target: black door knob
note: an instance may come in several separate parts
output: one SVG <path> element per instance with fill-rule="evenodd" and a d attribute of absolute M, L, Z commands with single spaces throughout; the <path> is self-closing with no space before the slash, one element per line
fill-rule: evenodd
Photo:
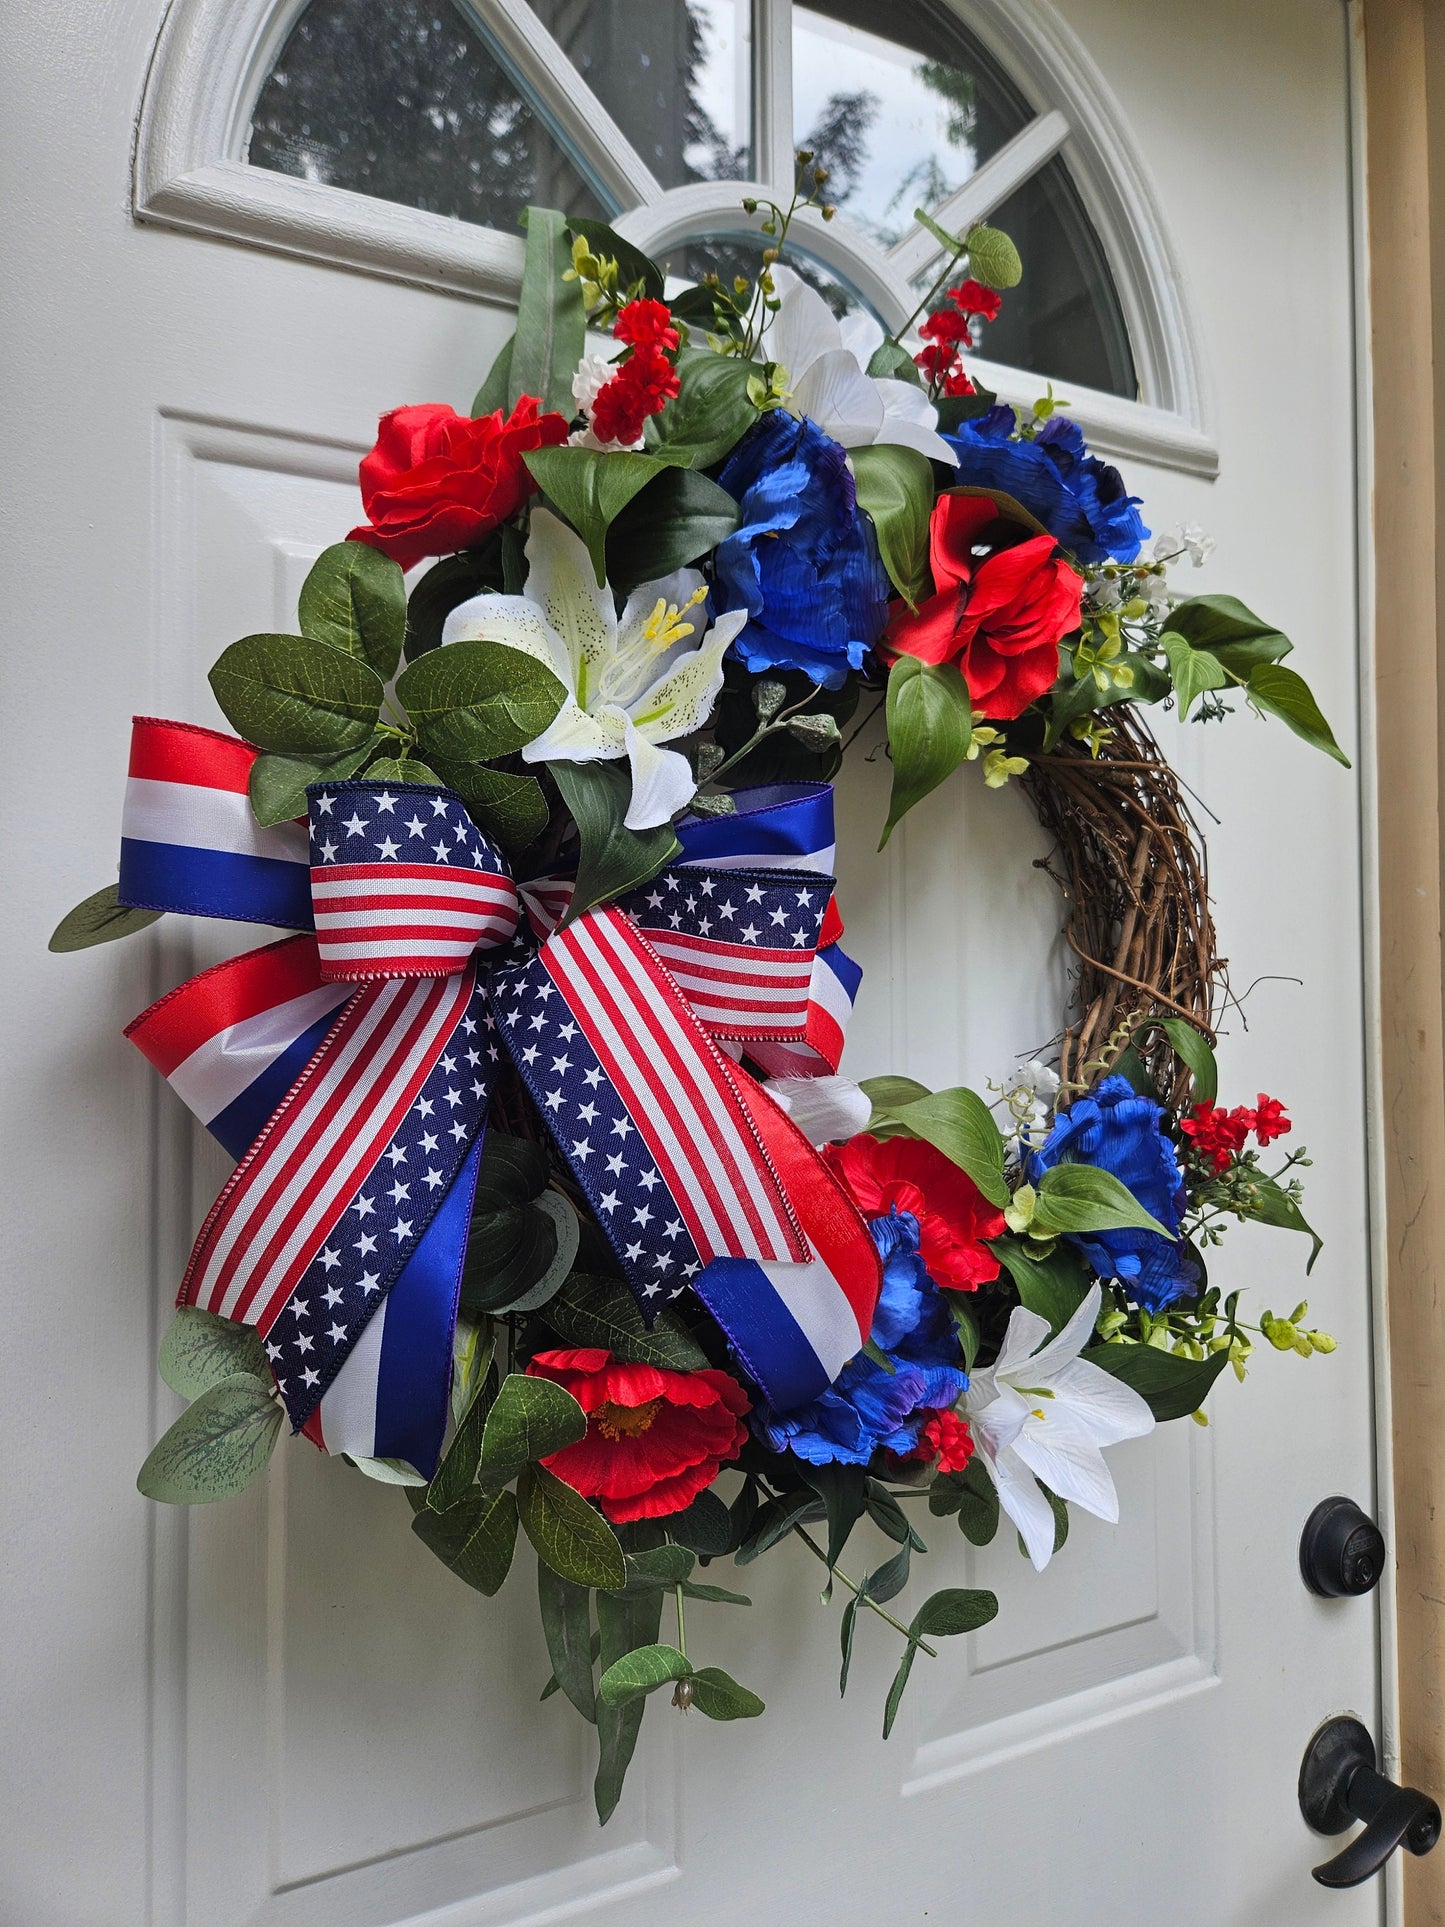
<path fill-rule="evenodd" d="M 1336 1888 L 1358 1885 L 1378 1871 L 1398 1845 L 1417 1856 L 1430 1852 L 1441 1834 L 1441 1812 L 1435 1801 L 1416 1789 L 1398 1786 L 1376 1771 L 1376 1749 L 1368 1730 L 1354 1717 L 1342 1714 L 1325 1722 L 1313 1736 L 1302 1761 L 1299 1782 L 1299 1804 L 1305 1821 L 1319 1834 L 1343 1833 L 1355 1820 L 1365 1822 L 1364 1829 L 1335 1858 L 1311 1870 L 1317 1883 Z"/>
<path fill-rule="evenodd" d="M 1360 1596 L 1372 1591 L 1382 1575 L 1386 1556 L 1385 1540 L 1375 1522 L 1348 1497 L 1336 1496 L 1321 1501 L 1311 1513 L 1302 1531 L 1299 1556 L 1302 1575 L 1309 1590 L 1324 1597 Z"/>

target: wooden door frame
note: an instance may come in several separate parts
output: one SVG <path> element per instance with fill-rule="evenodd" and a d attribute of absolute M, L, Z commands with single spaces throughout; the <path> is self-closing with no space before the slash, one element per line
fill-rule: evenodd
<path fill-rule="evenodd" d="M 1381 1499 L 1393 1517 L 1394 1599 L 1385 1598 L 1383 1704 L 1395 1712 L 1382 1749 L 1406 1780 L 1445 1798 L 1445 1289 L 1445 952 L 1442 948 L 1445 781 L 1445 575 L 1438 538 L 1445 505 L 1445 9 L 1438 0 L 1352 0 L 1350 21 L 1358 73 L 1361 372 L 1364 694 L 1362 717 L 1378 1024 L 1373 1081 L 1380 1322 Z M 1407 1927 L 1445 1927 L 1445 1849 L 1421 1861 L 1401 1856 Z"/>

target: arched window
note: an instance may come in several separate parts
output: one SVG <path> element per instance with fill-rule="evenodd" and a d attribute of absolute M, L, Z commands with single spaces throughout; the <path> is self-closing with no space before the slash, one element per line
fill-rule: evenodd
<path fill-rule="evenodd" d="M 1031 399 L 1042 379 L 1063 385 L 1086 427 L 1107 446 L 1210 471 L 1193 350 L 1161 224 L 1104 83 L 1046 5 L 989 0 L 749 0 L 175 0 L 146 97 L 137 162 L 137 213 L 418 280 L 506 295 L 521 265 L 516 216 L 531 201 L 607 218 L 683 276 L 709 251 L 757 249 L 741 200 L 759 189 L 786 200 L 797 146 L 814 150 L 840 213 L 829 225 L 808 213 L 793 230 L 798 253 L 841 302 L 859 299 L 895 328 L 931 281 L 938 250 L 915 209 L 955 229 L 988 216 L 1016 237 L 1028 271 L 987 336 L 985 378 L 1013 399 Z"/>

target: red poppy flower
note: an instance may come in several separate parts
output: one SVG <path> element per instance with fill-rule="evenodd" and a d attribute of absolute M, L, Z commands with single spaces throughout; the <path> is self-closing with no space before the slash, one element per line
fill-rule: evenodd
<path fill-rule="evenodd" d="M 955 662 L 965 678 L 974 706 L 991 720 L 1013 720 L 1050 688 L 1058 676 L 1058 644 L 1079 624 L 1083 579 L 1058 553 L 1054 539 L 1046 534 L 1011 540 L 1013 529 L 989 497 L 947 493 L 938 499 L 931 518 L 930 557 L 936 592 L 914 612 L 899 603 L 885 639 L 888 648 L 934 664 Z M 974 553 L 987 532 L 991 546 L 981 560 Z M 996 545 L 1000 529 L 1007 546 Z"/>
<path fill-rule="evenodd" d="M 1256 1110 L 1248 1114 L 1252 1120 L 1250 1126 L 1262 1147 L 1266 1146 L 1275 1139 L 1291 1132 L 1292 1124 L 1283 1105 L 1280 1101 L 1260 1093 Z"/>
<path fill-rule="evenodd" d="M 742 1421 L 751 1404 L 740 1386 L 725 1372 L 714 1369 L 680 1372 L 615 1360 L 605 1348 L 552 1350 L 535 1355 L 527 1372 L 553 1380 L 573 1395 L 589 1417 L 586 1437 L 541 1461 L 546 1467 L 585 1497 L 598 1499 L 605 1516 L 616 1524 L 658 1517 L 682 1510 L 716 1479 L 722 1463 L 737 1457 L 748 1433 Z"/>
<path fill-rule="evenodd" d="M 1005 1229 L 1004 1215 L 984 1198 L 967 1174 L 926 1141 L 901 1137 L 885 1140 L 863 1134 L 823 1153 L 866 1218 L 886 1215 L 894 1206 L 916 1218 L 920 1229 L 920 1254 L 930 1276 L 939 1287 L 970 1291 L 998 1277 L 1001 1264 L 982 1241 L 1002 1235 Z"/>
<path fill-rule="evenodd" d="M 450 554 L 474 544 L 509 517 L 538 487 L 523 461 L 525 452 L 565 442 L 569 426 L 561 413 L 541 413 L 536 399 L 524 395 L 506 419 L 501 411 L 476 419 L 461 416 L 444 404 L 399 408 L 382 417 L 376 444 L 360 465 L 360 487 L 368 524 L 352 530 L 348 539 L 370 543 L 408 569 L 426 557 Z"/>

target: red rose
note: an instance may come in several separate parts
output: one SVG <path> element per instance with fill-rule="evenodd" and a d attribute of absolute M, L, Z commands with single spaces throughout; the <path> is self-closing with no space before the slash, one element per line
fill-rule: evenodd
<path fill-rule="evenodd" d="M 668 1515 L 684 1508 L 716 1479 L 722 1463 L 736 1458 L 748 1434 L 742 1419 L 751 1406 L 741 1387 L 725 1372 L 714 1369 L 680 1372 L 615 1360 L 605 1348 L 552 1350 L 534 1356 L 527 1372 L 553 1380 L 573 1395 L 589 1416 L 586 1437 L 541 1461 L 546 1467 L 585 1497 L 598 1499 L 608 1520 L 623 1523 Z"/>
<path fill-rule="evenodd" d="M 1004 1215 L 984 1198 L 968 1175 L 927 1141 L 899 1137 L 885 1140 L 863 1134 L 823 1153 L 866 1218 L 886 1215 L 894 1206 L 916 1218 L 920 1231 L 920 1254 L 931 1278 L 942 1288 L 971 1291 L 999 1276 L 1000 1262 L 982 1241 L 1002 1235 L 1005 1229 Z"/>
<path fill-rule="evenodd" d="M 936 592 L 913 613 L 900 603 L 886 635 L 887 646 L 933 664 L 955 662 L 962 672 L 975 707 L 993 721 L 1012 720 L 1048 690 L 1057 678 L 1059 641 L 1079 626 L 1083 580 L 1060 555 L 1053 537 L 1041 534 L 1016 540 L 1017 531 L 988 497 L 949 493 L 938 498 L 931 519 L 930 560 Z M 987 531 L 991 546 L 982 560 L 973 554 Z"/>
<path fill-rule="evenodd" d="M 448 405 L 430 404 L 396 409 L 381 418 L 377 443 L 360 465 L 360 490 L 369 525 L 353 529 L 348 539 L 370 543 L 408 569 L 426 557 L 449 554 L 474 544 L 508 518 L 537 487 L 522 458 L 528 451 L 565 442 L 569 424 L 560 413 L 540 413 L 536 399 L 524 396 L 505 420 L 501 411 L 476 419 L 460 416 Z"/>

